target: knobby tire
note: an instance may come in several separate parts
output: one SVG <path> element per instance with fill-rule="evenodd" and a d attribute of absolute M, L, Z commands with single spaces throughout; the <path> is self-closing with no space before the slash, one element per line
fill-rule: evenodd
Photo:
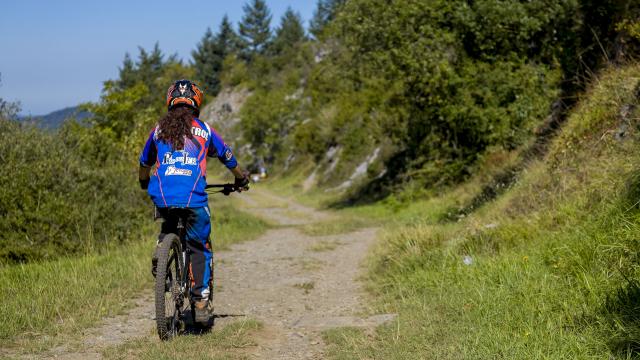
<path fill-rule="evenodd" d="M 158 258 L 155 288 L 155 300 L 156 322 L 158 334 L 161 340 L 168 340 L 176 336 L 180 328 L 181 306 L 177 304 L 183 300 L 183 294 L 179 292 L 184 266 L 182 258 L 181 247 L 178 236 L 174 234 L 168 234 L 162 242 L 157 254 Z M 168 304 L 173 311 L 173 316 L 168 318 L 166 312 Z M 168 300 L 166 296 L 168 284 L 170 285 L 168 289 L 171 295 Z"/>

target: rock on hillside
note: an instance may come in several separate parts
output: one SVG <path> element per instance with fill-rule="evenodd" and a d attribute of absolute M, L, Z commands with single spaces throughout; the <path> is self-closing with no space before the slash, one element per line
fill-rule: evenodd
<path fill-rule="evenodd" d="M 312 169 L 308 169 L 309 173 L 307 178 L 302 185 L 305 191 L 317 186 L 327 187 L 332 191 L 344 191 L 356 184 L 360 184 L 367 181 L 367 174 L 374 163 L 379 162 L 383 152 L 380 144 L 363 151 L 358 157 L 350 153 L 349 164 L 343 161 L 344 153 L 341 146 L 328 147 L 325 157 L 319 160 Z M 243 134 L 240 125 L 240 112 L 247 99 L 251 96 L 251 92 L 245 88 L 224 88 L 216 98 L 202 108 L 200 119 L 208 123 L 222 135 L 226 143 L 238 150 L 238 154 L 244 155 L 248 166 L 259 164 L 259 159 L 253 157 L 252 145 L 242 141 Z M 297 162 L 293 153 L 283 155 L 286 159 L 282 165 L 286 170 L 291 166 L 305 166 L 309 163 L 305 161 Z M 291 95 L 292 98 L 301 96 L 303 90 L 299 89 Z M 375 172 L 380 174 L 380 168 Z"/>
<path fill-rule="evenodd" d="M 231 89 L 223 89 L 213 101 L 208 104 L 202 109 L 200 119 L 208 123 L 220 133 L 228 144 L 238 146 L 238 141 L 242 135 L 241 131 L 237 125 L 240 121 L 239 112 L 247 98 L 250 96 L 250 92 L 243 88 L 235 88 Z"/>

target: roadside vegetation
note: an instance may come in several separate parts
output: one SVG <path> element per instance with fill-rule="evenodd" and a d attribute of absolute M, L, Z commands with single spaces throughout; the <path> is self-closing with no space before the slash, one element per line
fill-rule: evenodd
<path fill-rule="evenodd" d="M 84 126 L 70 122 L 56 133 L 50 133 L 0 117 L 0 156 L 11 170 L 0 173 L 0 215 L 0 263 L 10 264 L 52 259 L 66 255 L 76 256 L 123 244 L 136 237 L 135 230 L 143 221 L 143 216 L 148 215 L 144 195 L 134 187 L 135 171 L 122 146 L 110 138 Z"/>
<path fill-rule="evenodd" d="M 0 309 L 0 315 L 6 321 L 0 332 L 0 347 L 21 352 L 37 352 L 69 340 L 65 335 L 80 334 L 83 329 L 96 325 L 101 319 L 119 314 L 132 306 L 132 300 L 141 296 L 150 296 L 150 289 L 153 280 L 150 270 L 150 258 L 153 247 L 151 227 L 147 227 L 147 241 L 138 241 L 98 254 L 92 254 L 0 267 L 0 301 L 3 305 Z"/>
<path fill-rule="evenodd" d="M 638 352 L 638 297 L 640 212 L 638 139 L 640 92 L 640 67 L 636 65 L 620 69 L 611 69 L 593 82 L 592 87 L 581 100 L 544 159 L 532 162 L 516 184 L 497 199 L 484 205 L 471 214 L 452 222 L 429 215 L 409 226 L 390 227 L 371 261 L 369 287 L 377 296 L 378 311 L 399 313 L 397 321 L 380 328 L 372 335 L 357 329 L 334 330 L 326 333 L 326 340 L 332 343 L 331 354 L 337 359 L 376 358 L 400 359 L 427 358 L 629 358 Z M 449 203 L 445 194 L 421 205 L 428 206 L 434 202 Z"/>
<path fill-rule="evenodd" d="M 210 206 L 212 213 L 212 233 L 211 235 L 213 251 L 227 250 L 229 245 L 240 242 L 254 239 L 266 231 L 271 225 L 264 220 L 241 210 L 231 202 L 214 198 L 210 198 Z"/>

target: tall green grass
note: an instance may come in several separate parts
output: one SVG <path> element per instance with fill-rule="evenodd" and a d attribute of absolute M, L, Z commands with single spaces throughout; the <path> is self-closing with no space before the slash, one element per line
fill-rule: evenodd
<path fill-rule="evenodd" d="M 95 324 L 102 318 L 116 315 L 131 305 L 129 300 L 150 294 L 152 279 L 150 271 L 150 258 L 154 243 L 140 241 L 99 254 L 69 257 L 56 260 L 0 267 L 0 316 L 3 320 L 3 325 L 0 329 L 0 344 L 7 346 L 15 345 L 32 347 L 47 346 L 44 335 L 63 334 L 71 334 Z"/>
<path fill-rule="evenodd" d="M 246 212 L 239 210 L 231 203 L 224 202 L 218 203 L 212 200 L 210 203 L 212 216 L 212 229 L 211 238 L 213 250 L 216 251 L 228 249 L 229 245 L 240 242 L 257 238 L 260 234 L 264 233 L 270 226 L 267 222 Z"/>
<path fill-rule="evenodd" d="M 612 69 L 599 80 L 579 105 L 543 160 L 531 164 L 514 186 L 497 199 L 457 222 L 436 221 L 426 209 L 424 221 L 410 226 L 392 227 L 372 258 L 369 287 L 380 297 L 376 304 L 380 311 L 399 313 L 397 320 L 369 334 L 355 329 L 334 330 L 326 334 L 332 357 L 340 359 L 366 358 L 387 359 L 436 358 L 440 359 L 629 358 L 640 356 L 640 209 L 640 156 L 638 152 L 640 113 L 637 108 L 640 91 L 640 65 L 620 69 Z"/>

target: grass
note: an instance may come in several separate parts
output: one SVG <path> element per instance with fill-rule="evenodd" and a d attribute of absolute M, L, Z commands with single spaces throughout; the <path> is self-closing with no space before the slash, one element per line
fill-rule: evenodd
<path fill-rule="evenodd" d="M 169 342 L 161 342 L 155 339 L 151 341 L 147 338 L 141 338 L 127 342 L 121 345 L 105 349 L 102 354 L 105 359 L 181 359 L 185 358 L 196 359 L 248 359 L 252 357 L 245 351 L 256 345 L 251 337 L 263 327 L 260 322 L 250 319 L 244 319 L 227 325 L 220 330 L 201 335 L 191 335 L 181 336 Z"/>
<path fill-rule="evenodd" d="M 311 281 L 312 282 L 307 282 L 295 284 L 294 287 L 298 288 L 303 290 L 305 294 L 309 294 L 311 290 L 313 290 L 315 286 L 315 283 Z"/>
<path fill-rule="evenodd" d="M 335 250 L 338 246 L 343 244 L 339 241 L 335 240 L 321 240 L 314 243 L 310 246 L 309 245 L 308 250 L 316 252 L 322 252 Z"/>
<path fill-rule="evenodd" d="M 329 344 L 327 351 L 328 356 L 333 359 L 339 360 L 357 358 L 368 358 L 365 356 L 358 356 L 363 354 L 354 354 L 343 351 L 343 349 L 356 349 L 362 346 L 366 341 L 365 329 L 353 327 L 344 327 L 342 328 L 336 328 L 323 331 L 322 336 L 325 343 Z"/>
<path fill-rule="evenodd" d="M 640 91 L 640 66 L 610 70 L 596 83 L 571 116 L 545 158 L 530 165 L 515 185 L 498 198 L 457 221 L 446 221 L 446 210 L 464 202 L 451 198 L 469 190 L 459 188 L 426 201 L 412 203 L 387 224 L 387 234 L 371 260 L 368 286 L 378 299 L 374 305 L 379 312 L 398 313 L 397 319 L 371 333 L 351 328 L 337 329 L 325 333 L 330 357 L 336 359 L 407 359 L 426 358 L 449 359 L 481 359 L 490 358 L 523 359 L 535 358 L 626 359 L 640 356 L 640 206 L 640 158 L 638 154 L 640 113 L 637 109 L 625 118 L 620 118 L 620 110 L 627 105 L 637 105 Z M 422 219 L 412 219 L 412 212 L 424 208 Z M 381 211 L 374 206 L 360 210 Z M 618 136 L 622 128 L 626 131 L 624 138 Z"/>
<path fill-rule="evenodd" d="M 49 261 L 0 267 L 0 318 L 5 319 L 0 331 L 0 347 L 23 352 L 40 352 L 62 342 L 67 342 L 83 330 L 96 325 L 101 319 L 123 313 L 130 305 L 132 300 L 141 296 L 150 296 L 153 278 L 150 273 L 150 259 L 155 244 L 154 239 L 158 230 L 158 224 L 149 224 L 146 228 L 139 230 L 144 241 L 133 241 L 123 247 L 103 249 L 98 253 Z M 226 249 L 230 244 L 255 239 L 269 227 L 264 221 L 236 209 L 228 202 L 211 202 L 213 250 Z"/>
<path fill-rule="evenodd" d="M 122 248 L 103 254 L 88 255 L 75 258 L 65 258 L 53 261 L 7 266 L 0 269 L 0 318 L 4 319 L 0 332 L 0 344 L 4 347 L 17 347 L 37 351 L 56 343 L 56 339 L 44 335 L 79 333 L 81 329 L 91 326 L 102 318 L 118 315 L 129 306 L 131 299 L 143 295 L 151 286 L 152 279 L 149 267 L 149 260 L 154 244 L 150 241 L 130 244 Z"/>
<path fill-rule="evenodd" d="M 212 234 L 211 236 L 213 249 L 216 251 L 228 249 L 229 245 L 240 242 L 257 238 L 261 234 L 265 232 L 270 226 L 267 222 L 257 217 L 240 210 L 233 204 L 229 203 L 223 203 L 219 204 L 212 201 L 210 203 L 212 215 Z"/>
<path fill-rule="evenodd" d="M 298 264 L 302 270 L 307 271 L 316 271 L 322 268 L 325 263 L 322 261 L 317 259 L 311 258 L 307 258 L 309 259 L 304 259 L 300 260 Z"/>
<path fill-rule="evenodd" d="M 337 217 L 332 217 L 332 219 L 320 222 L 316 222 L 302 226 L 301 229 L 304 234 L 311 236 L 323 236 L 341 234 L 351 232 L 363 228 L 378 225 L 372 219 L 362 216 L 356 216 L 344 214 L 344 216 Z"/>

